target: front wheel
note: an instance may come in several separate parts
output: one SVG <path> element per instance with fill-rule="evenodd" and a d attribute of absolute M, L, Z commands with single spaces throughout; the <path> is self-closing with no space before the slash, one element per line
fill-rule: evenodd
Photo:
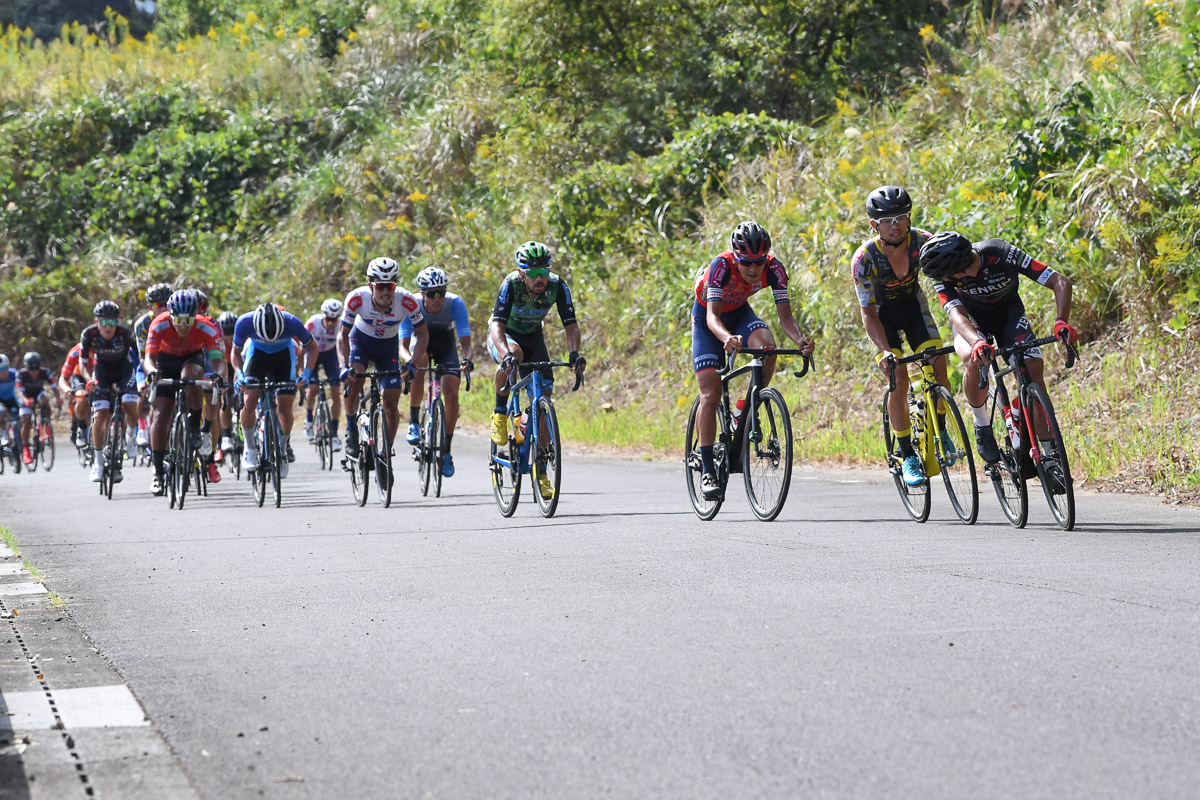
<path fill-rule="evenodd" d="M 725 468 L 723 451 L 720 445 L 714 447 L 714 461 L 717 465 L 717 474 L 721 480 L 722 492 L 717 498 L 710 500 L 704 498 L 701 488 L 702 462 L 698 443 L 697 416 L 701 398 L 697 396 L 690 409 L 685 435 L 685 478 L 690 501 L 697 516 L 704 521 L 712 520 L 718 512 L 724 499 L 724 488 L 727 476 Z"/>
<path fill-rule="evenodd" d="M 941 415 L 945 426 L 939 425 L 933 432 L 934 453 L 940 466 L 943 479 L 949 498 L 957 516 L 966 524 L 974 524 L 978 514 L 978 484 L 973 459 L 973 453 L 960 412 L 950 392 L 941 385 L 935 385 L 932 391 L 933 398 L 945 410 Z"/>
<path fill-rule="evenodd" d="M 1027 415 L 1035 424 L 1035 431 L 1043 425 L 1049 434 L 1048 441 L 1037 440 L 1037 470 L 1047 502 L 1059 527 L 1069 531 L 1073 529 L 1075 521 L 1075 502 L 1073 492 L 1073 481 L 1062 435 L 1053 407 L 1046 392 L 1040 385 L 1030 384 L 1026 390 L 1025 405 Z"/>
<path fill-rule="evenodd" d="M 442 462 L 446 447 L 446 437 L 445 414 L 443 402 L 440 397 L 433 402 L 430 426 L 429 453 L 435 497 L 440 497 L 443 476 L 442 471 Z"/>
<path fill-rule="evenodd" d="M 275 507 L 279 508 L 281 504 L 281 489 L 282 469 L 286 461 L 286 449 L 283 442 L 278 418 L 273 407 L 270 412 L 268 426 L 270 433 L 270 445 L 272 452 L 270 463 L 272 468 L 270 473 Z"/>
<path fill-rule="evenodd" d="M 491 442 L 489 468 L 491 472 L 493 491 L 499 510 L 504 517 L 511 517 L 517 506 L 521 489 L 520 448 L 511 437 L 502 448 Z"/>
<path fill-rule="evenodd" d="M 433 458 L 432 454 L 433 448 L 432 415 L 427 412 L 426 407 L 422 407 L 420 420 L 421 440 L 414 447 L 414 453 L 418 463 L 418 488 L 423 497 L 428 495 L 432 480 Z"/>
<path fill-rule="evenodd" d="M 53 430 L 49 422 L 43 422 L 42 426 L 41 439 L 40 460 L 43 467 L 46 471 L 50 471 L 54 465 L 55 459 L 55 444 Z"/>
<path fill-rule="evenodd" d="M 1008 404 L 1007 393 L 993 376 L 988 402 L 991 426 L 1001 454 L 1000 462 L 986 466 L 986 472 L 991 479 L 1003 513 L 1012 525 L 1019 529 L 1026 526 L 1028 515 L 1028 492 L 1027 483 L 1022 473 L 1020 453 L 1013 449 L 1004 414 Z"/>
<path fill-rule="evenodd" d="M 922 523 L 928 519 L 931 506 L 931 500 L 928 477 L 919 485 L 910 486 L 904 481 L 902 469 L 903 458 L 898 448 L 898 439 L 895 434 L 889 412 L 889 399 L 891 391 L 886 389 L 882 405 L 882 429 L 889 470 L 906 511 L 915 522 Z M 911 432 L 911 441 L 918 443 L 917 424 L 920 420 L 919 412 L 910 401 L 909 412 L 910 416 L 909 427 Z"/>
<path fill-rule="evenodd" d="M 170 475 L 171 487 L 170 491 L 172 506 L 180 510 L 183 508 L 190 478 L 190 467 L 192 456 L 187 427 L 187 416 L 177 412 L 172 430 L 170 460 L 171 458 Z"/>
<path fill-rule="evenodd" d="M 793 454 L 793 443 L 789 412 L 781 394 L 772 387 L 758 391 L 754 403 L 753 416 L 744 415 L 741 425 L 749 425 L 742 452 L 744 481 L 752 512 L 762 521 L 772 521 L 780 514 L 789 493 Z"/>
<path fill-rule="evenodd" d="M 392 470 L 393 466 L 392 462 L 389 432 L 386 414 L 382 406 L 378 406 L 372 411 L 370 444 L 375 471 L 375 479 L 380 500 L 385 508 L 390 507 L 393 483 Z"/>
<path fill-rule="evenodd" d="M 561 438 L 554 406 L 548 397 L 541 397 L 538 402 L 535 429 L 532 417 L 530 427 L 534 429 L 533 444 L 536 450 L 532 457 L 531 480 L 531 489 L 543 516 L 548 518 L 554 515 L 559 501 L 561 478 Z"/>

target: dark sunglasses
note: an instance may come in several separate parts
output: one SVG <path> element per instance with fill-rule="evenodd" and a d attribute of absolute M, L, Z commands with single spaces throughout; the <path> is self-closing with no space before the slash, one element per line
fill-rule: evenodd
<path fill-rule="evenodd" d="M 548 266 L 544 266 L 540 267 L 535 267 L 527 268 L 522 270 L 524 274 L 534 279 L 544 277 L 548 277 L 550 270 Z"/>
<path fill-rule="evenodd" d="M 436 290 L 424 291 L 423 294 L 426 298 L 430 298 L 433 299 L 443 297 L 447 294 L 445 289 L 440 290 Z"/>
<path fill-rule="evenodd" d="M 373 282 L 371 285 L 373 289 L 375 288 L 387 291 L 394 291 L 397 285 L 395 282 Z"/>
<path fill-rule="evenodd" d="M 737 260 L 740 264 L 749 265 L 756 265 L 764 263 L 767 260 L 767 256 L 763 256 L 758 258 L 750 259 L 738 257 Z"/>

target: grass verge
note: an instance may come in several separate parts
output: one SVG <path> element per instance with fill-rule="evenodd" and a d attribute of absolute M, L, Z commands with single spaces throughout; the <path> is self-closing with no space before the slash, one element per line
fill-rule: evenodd
<path fill-rule="evenodd" d="M 9 528 L 0 525 L 0 538 L 15 555 L 20 558 L 24 567 L 34 578 L 36 582 L 44 583 L 44 578 L 37 566 L 22 556 L 16 537 Z M 66 602 L 54 592 L 49 592 L 49 599 L 52 606 L 56 608 L 65 607 Z"/>

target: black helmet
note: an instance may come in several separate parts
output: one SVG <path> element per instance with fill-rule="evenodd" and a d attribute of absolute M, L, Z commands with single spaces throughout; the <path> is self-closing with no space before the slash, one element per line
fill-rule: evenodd
<path fill-rule="evenodd" d="M 735 256 L 740 260 L 757 261 L 765 259 L 771 248 L 771 237 L 761 225 L 753 221 L 743 221 L 736 226 L 730 237 L 730 247 Z"/>
<path fill-rule="evenodd" d="M 238 319 L 238 315 L 231 311 L 225 311 L 219 316 L 217 321 L 222 330 L 223 335 L 233 335 L 236 324 Z"/>
<path fill-rule="evenodd" d="M 970 240 L 954 231 L 945 231 L 937 233 L 920 248 L 920 268 L 933 280 L 942 281 L 965 269 L 970 265 L 973 252 Z"/>
<path fill-rule="evenodd" d="M 203 315 L 207 316 L 209 309 L 209 302 L 206 293 L 197 288 L 191 290 L 195 295 L 197 299 L 197 313 Z"/>
<path fill-rule="evenodd" d="M 25 353 L 23 357 L 23 363 L 26 368 L 33 370 L 40 369 L 41 365 L 41 356 L 37 352 L 31 351 Z"/>
<path fill-rule="evenodd" d="M 158 283 L 151 286 L 146 290 L 145 299 L 148 304 L 165 304 L 173 292 L 172 286 L 164 283 Z"/>
<path fill-rule="evenodd" d="M 912 200 L 905 188 L 887 185 L 877 188 L 869 195 L 866 201 L 866 209 L 869 216 L 873 221 L 885 217 L 892 217 L 910 213 L 912 209 Z"/>
<path fill-rule="evenodd" d="M 114 301 L 108 300 L 104 300 L 97 303 L 93 309 L 94 316 L 98 319 L 114 319 L 119 317 L 120 313 L 120 308 Z"/>

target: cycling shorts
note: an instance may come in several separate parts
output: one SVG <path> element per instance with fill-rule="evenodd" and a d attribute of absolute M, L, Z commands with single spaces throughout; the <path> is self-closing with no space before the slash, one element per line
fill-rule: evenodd
<path fill-rule="evenodd" d="M 12 414 L 19 414 L 19 403 L 15 397 L 5 397 L 0 399 L 0 406 L 8 410 Z"/>
<path fill-rule="evenodd" d="M 111 408 L 114 399 L 112 389 L 112 384 L 117 384 L 121 389 L 121 402 L 126 403 L 136 402 L 137 396 L 137 390 L 134 375 L 134 366 L 129 359 L 119 361 L 97 361 L 94 373 L 96 384 L 93 406 L 93 410 L 106 410 Z"/>
<path fill-rule="evenodd" d="M 87 385 L 83 378 L 75 373 L 70 376 L 70 385 L 73 392 L 77 394 L 86 393 L 87 389 Z"/>
<path fill-rule="evenodd" d="M 692 350 L 694 373 L 724 367 L 726 357 L 723 344 L 709 328 L 706 321 L 707 308 L 698 302 L 694 302 L 692 313 Z M 721 314 L 719 319 L 730 333 L 742 336 L 744 344 L 753 331 L 769 327 L 754 312 L 747 303 L 738 308 Z"/>
<path fill-rule="evenodd" d="M 32 414 L 32 404 L 43 405 L 47 405 L 49 400 L 48 393 L 44 390 L 42 390 L 33 402 L 29 404 L 27 396 L 27 402 L 20 405 L 19 414 L 22 416 L 27 416 Z"/>
<path fill-rule="evenodd" d="M 249 378 L 275 382 L 289 382 L 292 386 L 276 390 L 277 395 L 294 395 L 296 391 L 295 353 L 291 346 L 273 354 L 255 349 L 253 340 L 251 340 L 243 367 L 244 375 Z"/>
<path fill-rule="evenodd" d="M 521 349 L 523 362 L 551 361 L 546 344 L 543 331 L 540 329 L 532 334 L 523 335 L 510 332 L 506 332 L 506 340 L 510 349 L 515 348 Z M 547 367 L 539 370 L 543 380 L 545 393 L 550 394 L 553 389 L 553 372 L 551 368 Z M 488 351 L 493 360 L 498 364 L 502 358 L 489 335 L 488 340 Z M 522 364 L 519 368 L 519 375 L 522 379 L 533 371 Z"/>
<path fill-rule="evenodd" d="M 457 345 L 457 338 L 453 329 L 444 329 L 435 331 L 430 329 L 427 347 L 427 354 L 434 364 L 437 376 L 449 375 L 460 378 L 461 370 Z"/>
<path fill-rule="evenodd" d="M 159 352 L 156 364 L 159 378 L 177 380 L 182 377 L 183 368 L 188 365 L 196 365 L 203 370 L 207 364 L 204 351 L 199 351 L 183 356 L 175 356 L 167 353 Z M 163 398 L 174 402 L 178 387 L 173 386 L 167 387 L 161 386 L 156 389 L 156 398 Z"/>
<path fill-rule="evenodd" d="M 360 364 L 369 369 L 373 365 L 378 371 L 391 371 L 400 369 L 399 358 L 399 337 L 381 338 L 372 336 L 355 328 L 350 331 L 350 365 Z M 403 379 L 397 375 L 381 379 L 380 386 L 382 390 L 401 389 Z"/>
<path fill-rule="evenodd" d="M 916 302 L 912 302 L 879 308 L 879 318 L 892 351 L 899 354 L 903 347 L 903 339 L 907 339 L 909 346 L 914 352 L 927 347 L 938 347 L 942 345 L 940 333 L 932 315 Z"/>
<path fill-rule="evenodd" d="M 964 309 L 980 334 L 993 337 L 1000 347 L 1006 347 L 1035 337 L 1034 330 L 1026 315 L 1023 303 L 1019 298 L 1015 302 L 993 309 Z M 1042 359 L 1040 348 L 1033 348 L 1025 352 L 1026 358 Z M 956 333 L 955 346 L 968 349 L 965 340 Z"/>
<path fill-rule="evenodd" d="M 314 366 L 314 379 L 323 368 L 325 376 L 332 386 L 336 386 L 340 385 L 340 364 L 336 348 L 319 352 L 317 360 Z"/>

